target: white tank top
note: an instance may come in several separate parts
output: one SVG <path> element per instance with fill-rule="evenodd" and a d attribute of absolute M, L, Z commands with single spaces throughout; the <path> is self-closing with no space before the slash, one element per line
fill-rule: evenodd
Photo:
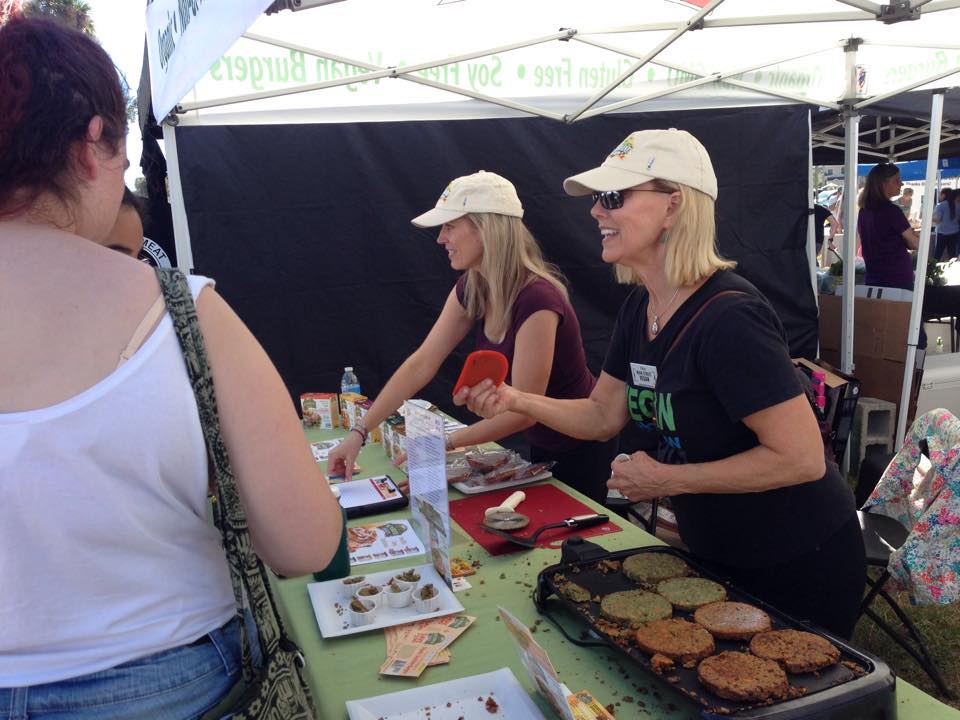
<path fill-rule="evenodd" d="M 155 330 L 128 362 L 91 388 L 57 405 L 27 412 L 0 414 L 0 688 L 58 681 L 113 667 L 126 661 L 191 642 L 228 621 L 235 614 L 233 594 L 219 533 L 207 520 L 207 458 L 196 405 L 169 315 L 165 315 Z M 195 275 L 188 279 L 194 298 L 211 280 Z"/>

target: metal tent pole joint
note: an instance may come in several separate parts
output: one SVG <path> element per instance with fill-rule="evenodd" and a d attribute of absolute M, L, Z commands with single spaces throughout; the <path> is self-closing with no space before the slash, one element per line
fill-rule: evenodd
<path fill-rule="evenodd" d="M 906 21 L 912 21 L 919 20 L 921 16 L 921 5 L 912 6 L 911 0 L 892 0 L 892 1 L 880 7 L 877 15 L 877 19 L 888 25 Z"/>

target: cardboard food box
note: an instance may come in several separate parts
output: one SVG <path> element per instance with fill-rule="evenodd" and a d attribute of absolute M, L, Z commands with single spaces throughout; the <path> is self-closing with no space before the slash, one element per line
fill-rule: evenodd
<path fill-rule="evenodd" d="M 357 405 L 367 399 L 364 395 L 350 392 L 340 393 L 340 405 L 341 421 L 342 427 L 348 430 L 353 427 L 357 416 Z"/>
<path fill-rule="evenodd" d="M 393 446 L 395 442 L 395 434 L 394 429 L 397 424 L 403 424 L 403 418 L 398 414 L 393 414 L 385 419 L 380 425 L 381 437 L 385 453 L 391 460 L 393 456 Z"/>
<path fill-rule="evenodd" d="M 304 425 L 311 426 L 317 426 L 324 429 L 332 429 L 339 426 L 339 414 L 338 395 L 334 393 L 305 393 L 300 396 L 301 412 Z"/>
<path fill-rule="evenodd" d="M 406 452 L 406 438 L 405 423 L 401 422 L 393 425 L 393 443 L 390 457 L 392 462 L 397 463 L 399 458 L 403 456 Z"/>
<path fill-rule="evenodd" d="M 367 399 L 355 405 L 357 414 L 356 420 L 359 421 L 365 417 L 373 403 L 372 400 Z M 368 429 L 368 443 L 380 444 L 382 440 L 382 435 L 380 426 L 376 426 Z"/>
<path fill-rule="evenodd" d="M 861 382 L 861 395 L 887 400 L 899 405 L 902 391 L 911 302 L 856 297 L 854 301 L 854 376 Z M 840 366 L 841 316 L 842 296 L 820 295 L 820 356 L 834 366 Z M 915 406 L 919 386 L 916 369 L 910 406 Z"/>

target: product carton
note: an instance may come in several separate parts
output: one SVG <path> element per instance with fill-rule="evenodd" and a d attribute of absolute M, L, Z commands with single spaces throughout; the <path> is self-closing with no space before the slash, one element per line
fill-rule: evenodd
<path fill-rule="evenodd" d="M 385 453 L 389 459 L 393 460 L 394 446 L 396 439 L 396 434 L 395 429 L 398 424 L 402 425 L 404 421 L 403 417 L 398 414 L 394 414 L 389 416 L 381 423 L 380 428 L 382 441 Z"/>
<path fill-rule="evenodd" d="M 372 400 L 367 399 L 355 405 L 357 416 L 356 418 L 358 422 L 365 417 L 373 403 Z M 382 435 L 380 426 L 368 427 L 368 443 L 380 444 L 382 440 Z"/>
<path fill-rule="evenodd" d="M 340 407 L 342 428 L 349 429 L 353 427 L 357 418 L 357 405 L 368 399 L 364 395 L 350 392 L 340 393 Z"/>
<path fill-rule="evenodd" d="M 317 426 L 324 429 L 335 429 L 339 424 L 338 397 L 336 393 L 305 393 L 300 396 L 301 412 L 304 425 L 311 426 Z"/>

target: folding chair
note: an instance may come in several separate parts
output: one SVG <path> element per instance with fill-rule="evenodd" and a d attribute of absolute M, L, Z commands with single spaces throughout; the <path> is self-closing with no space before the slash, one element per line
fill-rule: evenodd
<path fill-rule="evenodd" d="M 896 520 L 880 514 L 858 511 L 858 515 L 865 545 L 868 565 L 883 569 L 877 580 L 867 577 L 868 592 L 862 601 L 860 612 L 868 617 L 911 656 L 927 674 L 945 698 L 954 697 L 944 680 L 919 630 L 893 597 L 884 587 L 891 576 L 887 566 L 892 552 L 903 545 L 910 533 Z M 884 600 L 903 625 L 905 632 L 898 630 L 885 621 L 870 605 L 878 595 Z"/>
<path fill-rule="evenodd" d="M 885 586 L 906 591 L 914 604 L 948 604 L 960 599 L 960 583 L 956 580 L 960 565 L 960 421 L 947 410 L 939 409 L 928 412 L 916 420 L 902 447 L 890 462 L 859 515 L 869 564 L 884 568 L 877 580 L 868 579 L 868 590 L 860 609 L 917 661 L 945 697 L 952 697 L 920 633 Z M 907 633 L 902 633 L 882 620 L 870 606 L 877 596 L 882 596 L 901 622 Z M 926 468 L 924 457 L 930 461 Z"/>

